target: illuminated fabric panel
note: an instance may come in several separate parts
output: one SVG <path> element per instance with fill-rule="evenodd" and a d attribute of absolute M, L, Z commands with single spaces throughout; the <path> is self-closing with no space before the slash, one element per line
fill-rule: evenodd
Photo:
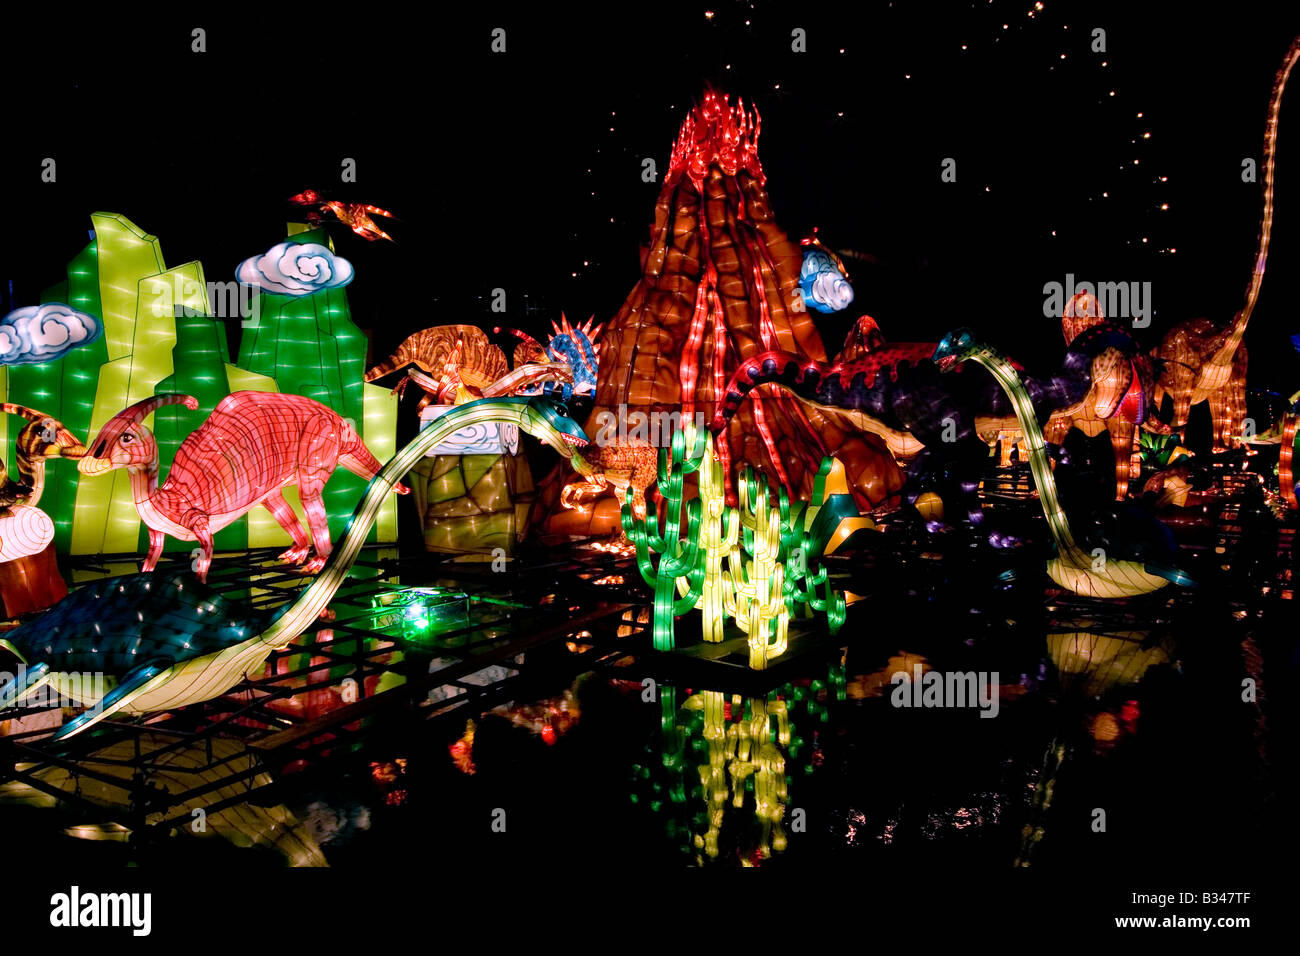
<path fill-rule="evenodd" d="M 398 408 L 398 398 L 387 388 L 366 384 L 362 388 L 364 411 L 361 433 L 375 457 L 381 461 L 388 461 L 397 452 L 396 427 Z M 378 542 L 392 543 L 397 541 L 397 497 L 386 498 L 377 518 L 374 535 Z"/>
<path fill-rule="evenodd" d="M 90 427 L 100 367 L 108 361 L 106 335 L 88 345 L 75 349 L 61 359 L 47 363 L 16 366 L 2 371 L 5 395 L 8 401 L 41 409 L 61 421 L 77 436 L 84 439 Z M 98 258 L 99 243 L 91 241 L 68 265 L 67 280 L 45 291 L 40 298 L 42 302 L 62 301 L 88 314 L 102 316 Z M 50 467 L 41 507 L 54 521 L 56 551 L 67 552 L 71 543 L 78 477 L 75 467 L 65 463 Z M 8 416 L 1 416 L 7 420 L 0 424 L 0 433 L 8 450 L 8 463 L 11 475 L 16 464 L 14 447 L 10 447 Z"/>
<path fill-rule="evenodd" d="M 527 529 L 528 509 L 535 497 L 527 456 L 499 454 L 449 454 L 427 457 L 415 466 L 407 478 L 413 492 L 414 504 L 421 521 L 426 551 L 483 555 L 490 559 L 497 547 L 510 555 Z M 484 424 L 495 431 L 496 422 Z"/>
<path fill-rule="evenodd" d="M 137 307 L 140 295 L 139 280 L 162 272 L 166 269 L 157 238 L 143 232 L 125 217 L 109 213 L 94 213 L 91 217 L 98 243 L 98 261 L 101 307 L 109 360 L 116 360 L 130 355 L 136 348 Z"/>
<path fill-rule="evenodd" d="M 429 453 L 430 457 L 449 455 L 500 455 L 508 451 L 512 455 L 517 453 L 519 441 L 518 427 L 507 423 L 490 423 L 468 427 L 459 431 Z M 420 412 L 420 426 L 422 430 L 455 406 L 451 405 L 429 405 Z"/>
<path fill-rule="evenodd" d="M 158 384 L 173 373 L 173 352 L 177 343 L 175 308 L 183 305 L 206 315 L 207 304 L 201 269 L 196 262 L 167 271 L 157 238 L 146 234 L 123 216 L 97 212 L 91 216 L 96 229 L 102 316 L 110 361 L 100 371 L 89 432 L 95 433 L 123 408 L 153 395 Z M 71 549 L 73 554 L 134 553 L 139 546 L 140 524 L 134 505 L 129 475 L 123 471 L 97 481 L 81 482 L 77 489 Z"/>
<path fill-rule="evenodd" d="M 377 413 L 369 422 L 363 384 L 367 341 L 352 320 L 345 289 L 335 288 L 297 297 L 259 291 L 260 317 L 256 327 L 244 329 L 237 363 L 240 367 L 274 379 L 281 392 L 310 397 L 352 421 L 362 438 L 383 458 L 380 448 L 395 446 L 396 404 L 390 419 Z M 364 490 L 365 482 L 351 474 L 336 473 L 329 482 L 323 496 L 333 538 L 340 535 L 355 504 Z M 333 246 L 323 229 L 297 231 L 285 241 Z M 388 501 L 385 506 L 393 516 L 391 523 L 395 537 L 395 505 Z M 372 433 L 370 425 L 383 428 L 383 434 Z"/>

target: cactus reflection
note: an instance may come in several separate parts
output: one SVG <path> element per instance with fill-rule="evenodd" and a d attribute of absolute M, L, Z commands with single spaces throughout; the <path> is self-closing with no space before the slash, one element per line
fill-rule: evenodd
<path fill-rule="evenodd" d="M 688 695 L 679 705 L 677 688 L 660 685 L 661 733 L 646 762 L 635 767 L 632 800 L 666 816 L 665 826 L 681 852 L 700 865 L 736 856 L 743 865 L 757 865 L 788 848 L 790 792 L 800 776 L 814 772 L 817 726 L 829 721 L 831 702 L 845 700 L 845 673 L 842 665 L 831 667 L 827 678 L 804 685 L 787 684 L 763 697 L 745 697 L 707 690 Z"/>

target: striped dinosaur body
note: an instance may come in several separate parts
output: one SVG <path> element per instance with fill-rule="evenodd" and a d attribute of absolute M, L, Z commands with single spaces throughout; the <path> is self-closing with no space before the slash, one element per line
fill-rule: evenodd
<path fill-rule="evenodd" d="M 439 398 L 439 393 L 445 389 L 453 391 L 460 384 L 480 395 L 510 371 L 504 352 L 489 341 L 488 336 L 478 327 L 466 325 L 444 325 L 421 330 L 408 337 L 387 360 L 378 364 L 366 373 L 365 381 L 371 382 L 412 365 L 438 380 L 438 390 L 431 394 L 425 386 L 426 393 L 420 404 L 420 410 Z M 405 379 L 397 388 L 405 388 Z"/>

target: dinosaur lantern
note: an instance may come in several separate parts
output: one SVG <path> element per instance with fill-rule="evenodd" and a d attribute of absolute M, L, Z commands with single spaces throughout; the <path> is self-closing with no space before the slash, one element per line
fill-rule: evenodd
<path fill-rule="evenodd" d="M 910 466 L 915 475 L 931 470 L 938 459 L 968 470 L 973 483 L 990 446 L 1002 443 L 1002 464 L 1008 464 L 1012 446 L 1026 440 L 999 384 L 980 370 L 944 378 L 930 357 L 937 343 L 885 343 L 875 320 L 863 315 L 849 335 L 839 361 L 829 365 L 775 349 L 744 360 L 731 377 L 715 410 L 711 430 L 720 434 L 761 387 L 786 389 L 807 409 L 837 416 L 859 430 L 877 436 L 900 462 L 918 460 Z M 1123 357 L 1138 350 L 1129 336 L 1111 325 L 1090 329 L 1071 342 L 1059 369 L 1046 376 L 1026 377 L 1025 383 L 1036 416 L 1048 416 L 1050 426 L 1066 428 L 1100 406 L 1099 415 L 1111 414 L 1115 406 L 1112 368 L 1130 369 Z M 981 513 L 972 506 L 972 522 Z"/>
<path fill-rule="evenodd" d="M 589 338 L 597 333 L 589 323 L 575 329 L 564 319 L 546 349 L 528 336 L 515 350 L 515 368 L 508 371 L 505 354 L 478 327 L 462 325 L 432 327 L 409 336 L 388 360 L 372 368 L 366 377 L 369 382 L 402 369 L 405 373 L 394 391 L 401 393 L 411 381 L 425 392 L 418 406 L 422 422 L 436 413 L 431 402 L 446 408 L 482 398 L 510 395 L 547 394 L 571 396 L 574 390 L 591 391 L 595 382 L 595 354 Z M 527 531 L 533 507 L 533 478 L 527 458 L 502 454 L 498 443 L 487 447 L 460 434 L 413 470 L 411 480 L 428 550 L 485 555 L 502 548 L 508 553 Z M 583 461 L 584 475 L 600 468 Z"/>
<path fill-rule="evenodd" d="M 195 571 L 205 581 L 213 550 L 213 534 L 261 503 L 293 538 L 293 546 L 280 556 L 284 561 L 302 564 L 305 574 L 321 570 L 331 549 L 326 510 L 320 495 L 337 465 L 369 481 L 381 468 L 356 432 L 354 426 L 323 405 L 302 396 L 243 390 L 223 398 L 203 425 L 186 439 L 177 451 L 165 483 L 158 487 L 158 445 L 142 421 L 161 406 L 183 403 L 193 411 L 199 407 L 195 397 L 177 394 L 158 395 L 130 406 L 105 424 L 78 465 L 81 474 L 93 477 L 118 468 L 127 468 L 139 517 L 149 529 L 149 551 L 142 570 L 152 572 L 161 554 L 166 535 L 199 542 Z M 281 489 L 296 484 L 313 535 L 310 542 Z M 316 557 L 306 560 L 313 544 Z M 398 493 L 409 491 L 398 484 Z"/>
<path fill-rule="evenodd" d="M 567 402 L 574 394 L 591 395 L 596 391 L 599 364 L 595 344 L 601 330 L 601 325 L 592 326 L 593 316 L 580 326 L 572 326 L 562 312 L 560 324 L 552 321 L 553 333 L 545 347 L 526 333 L 515 329 L 495 328 L 494 332 L 508 331 L 522 340 L 513 353 L 516 369 L 528 363 L 547 361 L 565 366 L 571 371 L 571 383 L 561 382 L 561 399 Z M 529 387 L 524 393 L 552 394 L 555 385 L 548 383 Z"/>
<path fill-rule="evenodd" d="M 371 214 L 378 215 L 387 218 L 394 218 L 393 214 L 373 205 L 324 200 L 316 191 L 309 189 L 290 198 L 291 203 L 312 208 L 304 217 L 313 225 L 321 225 L 326 213 L 332 213 L 338 221 L 346 225 L 357 235 L 369 241 L 380 239 L 392 241 L 391 237 L 374 223 Z"/>
<path fill-rule="evenodd" d="M 409 336 L 386 361 L 375 366 L 366 373 L 365 381 L 372 382 L 393 372 L 414 366 L 430 375 L 439 376 L 436 388 L 432 389 L 422 383 L 426 393 L 420 403 L 419 410 L 442 397 L 441 392 L 463 386 L 480 394 L 509 373 L 505 352 L 491 343 L 482 329 L 467 325 L 448 325 L 428 328 Z M 397 387 L 404 388 L 405 381 Z"/>
<path fill-rule="evenodd" d="M 74 460 L 84 456 L 86 448 L 62 423 L 41 411 L 17 404 L 5 403 L 0 405 L 0 411 L 25 418 L 28 423 L 19 433 L 16 442 L 16 457 L 20 480 L 19 488 L 26 490 L 16 503 L 33 507 L 39 504 L 45 489 L 45 461 L 58 458 Z"/>
<path fill-rule="evenodd" d="M 18 655 L 25 665 L 18 679 L 0 687 L 0 710 L 16 705 L 48 683 L 63 695 L 91 708 L 60 729 L 55 738 L 72 737 L 115 713 L 148 714 L 219 697 L 248 676 L 258 674 L 271 653 L 288 645 L 322 614 L 346 578 L 388 494 L 419 459 L 458 430 L 486 422 L 507 422 L 541 439 L 566 456 L 588 440 L 582 430 L 544 398 L 496 398 L 461 405 L 423 431 L 375 474 L 346 529 L 318 576 L 292 602 L 269 614 L 230 600 L 189 573 L 163 572 L 102 579 L 78 589 L 35 621 L 7 632 L 0 643 Z M 105 694 L 99 682 L 79 680 L 81 673 L 115 677 L 117 685 Z M 140 429 L 135 420 L 121 425 L 119 432 Z"/>
<path fill-rule="evenodd" d="M 1254 264 L 1243 307 L 1227 326 L 1220 326 L 1206 318 L 1191 319 L 1175 326 L 1165 334 L 1159 346 L 1151 352 L 1161 369 L 1152 395 L 1158 407 L 1168 395 L 1172 404 L 1172 417 L 1162 425 L 1178 431 L 1187 426 L 1191 405 L 1208 401 L 1213 427 L 1213 451 L 1241 447 L 1245 404 L 1247 354 L 1242 341 L 1262 285 L 1271 238 L 1276 147 L 1281 100 L 1292 69 L 1300 57 L 1300 37 L 1295 38 L 1275 78 L 1265 129 L 1263 209 Z"/>
<path fill-rule="evenodd" d="M 1115 488 L 1117 500 L 1126 498 L 1129 482 L 1141 476 L 1141 457 L 1137 438 L 1138 426 L 1147 420 L 1154 379 L 1151 359 L 1141 352 L 1126 331 L 1107 322 L 1095 295 L 1080 291 L 1066 304 L 1062 317 L 1062 330 L 1067 346 L 1073 346 L 1076 340 L 1093 338 L 1105 345 L 1095 350 L 1090 371 L 1091 389 L 1080 406 L 1069 413 L 1054 417 L 1044 428 L 1045 439 L 1050 443 L 1061 444 L 1071 429 L 1076 428 L 1093 438 L 1103 430 L 1109 433 L 1115 460 Z M 1111 330 L 1109 334 L 1090 331 L 1104 325 Z"/>
<path fill-rule="evenodd" d="M 974 360 L 990 371 L 1005 390 L 1011 402 L 1028 446 L 1030 463 L 1043 511 L 1056 545 L 1056 555 L 1047 562 L 1046 572 L 1058 585 L 1077 594 L 1103 598 L 1127 597 L 1154 591 L 1173 581 L 1186 587 L 1193 582 L 1181 571 L 1108 555 L 1102 548 L 1087 553 L 1074 539 L 1065 513 L 1059 502 L 1042 432 L 1035 416 L 1029 393 L 1016 370 L 1010 362 L 991 348 L 978 342 L 971 330 L 961 329 L 947 335 L 935 351 L 934 359 L 942 371 L 949 371 L 967 359 Z"/>
<path fill-rule="evenodd" d="M 12 617 L 49 607 L 67 594 L 67 586 L 58 570 L 53 547 L 55 529 L 52 519 L 38 507 L 45 489 L 45 461 L 57 458 L 76 459 L 85 453 L 85 447 L 63 424 L 40 411 L 20 405 L 5 403 L 0 406 L 0 411 L 28 419 L 16 439 L 16 458 L 20 482 L 4 481 L 0 496 L 4 506 L 0 508 L 0 592 L 7 615 Z"/>
<path fill-rule="evenodd" d="M 654 445 L 642 438 L 634 437 L 602 443 L 598 433 L 597 447 L 586 455 L 574 455 L 573 469 L 583 480 L 567 482 L 561 490 L 561 505 L 584 515 L 591 506 L 588 499 L 611 490 L 622 497 L 631 492 L 631 507 L 638 519 L 646 516 L 646 489 L 656 481 L 658 452 Z"/>
<path fill-rule="evenodd" d="M 444 404 L 456 404 L 482 397 L 496 397 L 512 395 L 539 394 L 539 390 L 533 387 L 536 383 L 545 382 L 549 385 L 555 382 L 572 384 L 573 374 L 569 366 L 562 363 L 541 361 L 528 363 L 518 367 L 493 383 L 481 389 L 478 395 L 466 388 L 458 375 L 448 374 L 437 380 L 414 367 L 407 368 L 403 379 L 393 391 L 403 393 L 408 380 L 423 388 L 427 396 L 434 395 Z M 429 406 L 422 400 L 420 408 L 422 414 Z"/>

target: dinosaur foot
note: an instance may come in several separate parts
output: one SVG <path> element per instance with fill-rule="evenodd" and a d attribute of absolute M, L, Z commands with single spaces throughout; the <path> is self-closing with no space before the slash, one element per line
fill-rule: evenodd
<path fill-rule="evenodd" d="M 326 562 L 326 558 L 319 555 L 316 555 L 300 567 L 303 574 L 316 574 L 323 568 Z"/>
<path fill-rule="evenodd" d="M 281 562 L 289 564 L 301 564 L 307 557 L 311 550 L 309 546 L 295 546 L 280 554 L 278 558 Z"/>

